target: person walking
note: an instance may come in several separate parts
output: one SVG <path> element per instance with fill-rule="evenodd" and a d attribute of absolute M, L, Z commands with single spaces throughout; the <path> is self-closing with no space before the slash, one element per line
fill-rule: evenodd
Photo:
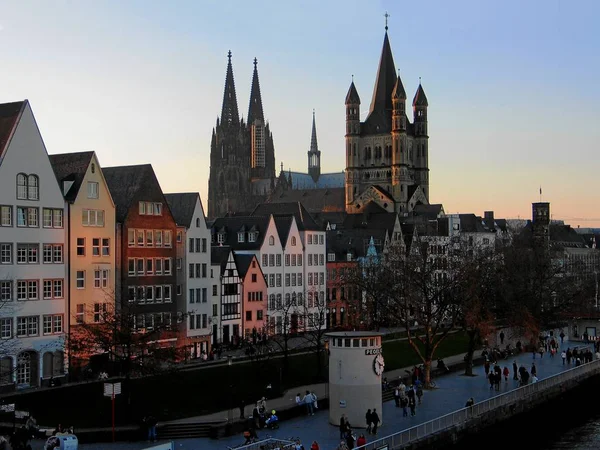
<path fill-rule="evenodd" d="M 408 415 L 408 409 L 407 411 L 408 403 L 408 398 L 406 395 L 402 395 L 400 398 L 400 404 L 403 410 L 403 417 L 407 417 Z"/>
<path fill-rule="evenodd" d="M 320 448 L 318 443 L 315 439 L 315 441 L 313 441 L 311 446 L 310 449 L 311 450 L 320 450 Z"/>
<path fill-rule="evenodd" d="M 409 407 L 411 412 L 411 416 L 415 416 L 416 414 L 416 402 L 414 396 L 413 397 L 409 397 L 408 404 Z"/>
<path fill-rule="evenodd" d="M 377 413 L 375 408 L 374 408 L 371 415 L 371 418 L 373 425 L 372 433 L 375 435 L 377 434 L 377 430 L 380 419 Z"/>
<path fill-rule="evenodd" d="M 508 381 L 508 377 L 510 372 L 507 366 L 505 366 L 503 370 L 503 374 L 505 379 L 506 384 Z"/>
<path fill-rule="evenodd" d="M 513 380 L 519 380 L 518 371 L 518 367 L 515 359 L 513 362 Z"/>
<path fill-rule="evenodd" d="M 148 429 L 148 441 L 156 442 L 157 438 L 157 434 L 156 430 L 157 420 L 154 416 L 151 415 L 146 417 L 146 425 Z"/>
<path fill-rule="evenodd" d="M 395 405 L 396 407 L 400 407 L 400 392 L 399 387 L 396 387 L 394 393 L 394 397 Z"/>
<path fill-rule="evenodd" d="M 347 430 L 346 425 L 347 421 L 346 420 L 346 415 L 344 414 L 343 413 L 340 419 L 339 432 L 340 430 L 340 439 L 345 439 L 346 434 Z M 366 414 L 370 414 L 370 409 L 369 412 Z"/>
<path fill-rule="evenodd" d="M 366 437 L 363 435 L 365 434 L 361 434 L 358 438 L 356 442 L 358 448 L 359 447 L 366 445 L 367 443 Z"/>
<path fill-rule="evenodd" d="M 314 408 L 313 410 L 314 403 L 314 399 L 310 391 L 306 390 L 305 397 L 304 395 L 303 401 L 306 406 L 307 411 L 307 415 L 314 415 Z"/>
<path fill-rule="evenodd" d="M 313 407 L 315 411 L 318 409 L 318 398 L 314 391 L 311 391 L 311 394 L 313 398 Z"/>
<path fill-rule="evenodd" d="M 504 343 L 505 335 L 503 331 L 501 331 L 500 336 L 501 345 L 505 344 Z"/>
<path fill-rule="evenodd" d="M 368 409 L 365 416 L 367 427 L 366 431 L 370 434 L 372 429 L 372 414 L 371 409 Z"/>
<path fill-rule="evenodd" d="M 561 356 L 563 363 L 563 365 L 565 365 L 567 356 L 567 354 L 564 350 L 561 352 Z"/>
<path fill-rule="evenodd" d="M 537 369 L 535 363 L 532 363 L 531 371 L 530 372 L 532 376 L 537 376 Z"/>

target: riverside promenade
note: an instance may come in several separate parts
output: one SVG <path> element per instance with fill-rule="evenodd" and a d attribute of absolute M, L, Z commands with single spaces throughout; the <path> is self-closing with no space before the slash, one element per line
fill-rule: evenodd
<path fill-rule="evenodd" d="M 401 409 L 395 407 L 393 401 L 384 403 L 382 412 L 383 424 L 378 433 L 378 437 L 389 435 L 426 422 L 464 407 L 466 400 L 472 396 L 476 402 L 488 399 L 516 388 L 518 383 L 512 380 L 512 365 L 513 359 L 530 370 L 532 362 L 536 363 L 539 380 L 555 375 L 573 367 L 563 364 L 559 355 L 552 358 L 546 353 L 542 359 L 538 354 L 534 360 L 530 352 L 514 358 L 500 361 L 501 367 L 508 366 L 511 371 L 508 383 L 502 381 L 500 391 L 491 390 L 485 377 L 483 367 L 474 368 L 475 377 L 464 377 L 460 371 L 436 378 L 437 388 L 425 392 L 422 404 L 417 406 L 416 416 L 403 418 Z M 260 438 L 273 437 L 283 439 L 300 438 L 305 446 L 310 446 L 313 440 L 317 440 L 322 450 L 334 450 L 339 443 L 339 430 L 328 424 L 328 411 L 318 411 L 314 416 L 300 417 L 282 422 L 280 429 L 269 432 L 264 431 L 259 432 Z M 223 450 L 230 446 L 235 446 L 243 443 L 243 438 L 239 435 L 216 440 L 206 439 L 189 439 L 175 440 L 175 448 L 179 450 Z M 82 450 L 140 450 L 149 446 L 144 442 L 132 443 L 124 442 L 113 444 L 102 443 L 79 445 Z M 268 409 L 276 409 L 283 404 L 293 404 L 296 392 L 307 389 L 301 386 L 287 393 L 283 398 L 275 399 L 268 403 Z M 196 417 L 183 420 L 192 422 L 220 420 L 227 417 L 227 411 L 208 416 Z M 404 375 L 404 368 L 384 374 L 391 380 L 401 374 Z M 580 343 L 564 341 L 563 348 L 576 346 L 580 349 L 586 347 Z M 314 385 L 317 395 L 323 397 L 325 385 Z M 444 360 L 448 363 L 462 359 L 462 354 Z M 37 450 L 43 447 L 35 445 L 32 449 Z M 372 441 L 372 436 L 367 436 L 368 441 Z M 235 411 L 234 418 L 240 413 Z M 360 435 L 361 429 L 355 430 Z"/>

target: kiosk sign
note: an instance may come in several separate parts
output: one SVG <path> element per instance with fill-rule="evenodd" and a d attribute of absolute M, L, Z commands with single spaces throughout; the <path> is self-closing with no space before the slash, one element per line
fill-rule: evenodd
<path fill-rule="evenodd" d="M 378 355 L 382 353 L 382 349 L 380 348 L 367 348 L 369 349 L 365 349 L 365 355 Z"/>

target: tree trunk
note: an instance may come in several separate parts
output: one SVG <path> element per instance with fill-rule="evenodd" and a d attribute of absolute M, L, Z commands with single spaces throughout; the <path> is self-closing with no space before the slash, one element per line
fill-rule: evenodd
<path fill-rule="evenodd" d="M 423 365 L 424 366 L 423 371 L 424 369 L 424 384 L 426 388 L 429 388 L 431 384 L 431 357 L 428 357 L 425 361 Z"/>
<path fill-rule="evenodd" d="M 474 330 L 468 330 L 467 332 L 469 339 L 468 345 L 468 349 L 465 362 L 466 362 L 465 371 L 465 376 L 473 376 L 473 358 L 476 346 L 477 338 L 477 332 Z"/>

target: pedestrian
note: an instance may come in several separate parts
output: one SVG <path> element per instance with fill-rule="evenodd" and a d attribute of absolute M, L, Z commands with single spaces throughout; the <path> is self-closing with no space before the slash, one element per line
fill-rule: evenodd
<path fill-rule="evenodd" d="M 400 406 L 400 392 L 399 387 L 396 387 L 395 391 L 394 389 L 394 396 L 395 406 L 398 407 Z"/>
<path fill-rule="evenodd" d="M 373 428 L 372 431 L 375 436 L 377 434 L 377 430 L 380 419 L 377 413 L 375 408 L 374 408 L 371 415 L 371 419 L 373 424 Z"/>
<path fill-rule="evenodd" d="M 403 410 L 403 417 L 407 417 L 408 415 L 407 406 L 408 408 L 408 397 L 405 395 L 404 395 L 400 397 L 400 404 Z"/>
<path fill-rule="evenodd" d="M 414 397 L 410 398 L 409 396 L 409 402 L 408 404 L 411 412 L 411 416 L 415 416 L 416 414 L 416 402 Z"/>
<path fill-rule="evenodd" d="M 567 354 L 564 350 L 561 352 L 561 356 L 563 363 L 564 366 L 566 361 L 567 355 Z"/>
<path fill-rule="evenodd" d="M 537 374 L 537 369 L 535 365 L 535 363 L 532 363 L 531 371 L 530 372 L 532 376 L 536 376 Z"/>
<path fill-rule="evenodd" d="M 563 330 L 562 329 L 559 336 L 561 340 L 561 344 L 565 343 L 564 342 L 565 334 Z"/>
<path fill-rule="evenodd" d="M 297 393 L 295 400 L 296 404 L 299 406 L 303 405 L 302 404 L 302 398 L 300 393 Z"/>
<path fill-rule="evenodd" d="M 359 447 L 366 445 L 367 441 L 365 436 L 363 435 L 365 434 L 361 434 L 358 438 L 356 442 L 358 448 Z"/>
<path fill-rule="evenodd" d="M 148 431 L 148 441 L 156 442 L 157 438 L 156 428 L 157 422 L 157 420 L 154 416 L 150 415 L 148 416 L 147 416 L 145 421 Z"/>
<path fill-rule="evenodd" d="M 365 416 L 367 428 L 366 430 L 370 435 L 372 428 L 372 414 L 371 409 L 368 409 Z"/>
<path fill-rule="evenodd" d="M 422 402 L 423 392 L 423 388 L 421 383 L 419 381 L 416 386 L 416 395 L 418 399 L 418 403 L 421 404 Z"/>
<path fill-rule="evenodd" d="M 337 448 L 337 450 L 349 450 L 345 439 L 343 439 L 340 444 Z"/>
<path fill-rule="evenodd" d="M 472 397 L 468 399 L 466 403 L 465 407 L 472 407 L 474 405 L 474 401 L 473 397 Z"/>
<path fill-rule="evenodd" d="M 345 439 L 346 434 L 347 430 L 346 425 L 347 421 L 346 420 L 346 415 L 344 414 L 343 413 L 340 419 L 340 423 L 339 427 L 340 431 L 340 439 Z M 370 409 L 369 412 L 366 414 L 370 414 Z"/>
<path fill-rule="evenodd" d="M 315 441 L 313 441 L 312 446 L 311 444 L 310 450 L 320 450 L 320 448 L 318 443 L 315 439 Z"/>
<path fill-rule="evenodd" d="M 518 372 L 518 367 L 515 359 L 513 362 L 513 371 L 514 375 L 513 376 L 513 380 L 517 380 L 519 379 Z"/>
<path fill-rule="evenodd" d="M 315 401 L 310 391 L 306 390 L 306 392 L 303 400 L 306 406 L 307 411 L 307 415 L 314 415 L 314 408 L 313 410 L 314 405 L 314 401 Z"/>
<path fill-rule="evenodd" d="M 353 434 L 351 429 L 348 429 L 346 437 L 346 442 L 349 450 L 351 450 L 354 448 L 355 440 L 356 440 L 354 435 Z"/>
<path fill-rule="evenodd" d="M 505 335 L 503 331 L 501 331 L 500 336 L 501 345 L 505 344 L 504 343 L 504 341 Z"/>
<path fill-rule="evenodd" d="M 505 366 L 503 370 L 503 374 L 505 378 L 505 382 L 509 381 L 508 380 L 508 377 L 510 372 L 507 366 Z"/>

